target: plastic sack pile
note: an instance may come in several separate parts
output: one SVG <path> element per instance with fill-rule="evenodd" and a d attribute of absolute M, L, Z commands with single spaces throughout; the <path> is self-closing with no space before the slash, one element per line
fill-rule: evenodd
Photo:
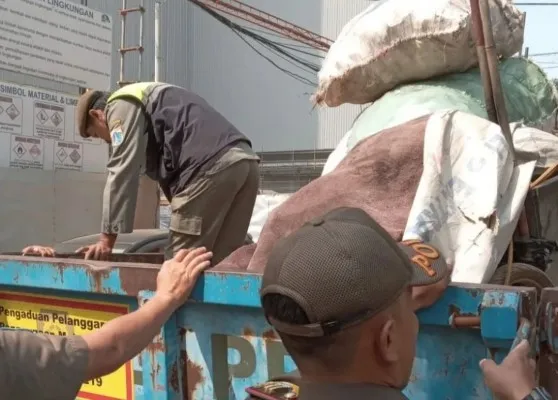
<path fill-rule="evenodd" d="M 482 118 L 456 111 L 437 112 L 429 118 L 424 137 L 423 172 L 413 202 L 404 234 L 403 239 L 418 239 L 436 246 L 454 266 L 452 281 L 470 283 L 487 283 L 494 273 L 511 240 L 524 204 L 535 167 L 549 167 L 558 162 L 558 138 L 554 135 L 518 124 L 511 124 L 515 150 L 520 156 L 515 165 L 499 126 Z"/>
<path fill-rule="evenodd" d="M 472 23 L 469 0 L 432 0 L 426 1 L 385 0 L 377 1 L 346 24 L 336 41 L 330 48 L 318 75 L 319 85 L 314 97 L 316 103 L 335 107 L 345 103 L 362 104 L 374 101 L 388 91 L 401 84 L 467 70 L 477 65 L 476 47 L 471 32 Z M 524 26 L 524 15 L 508 0 L 489 0 L 490 10 L 497 53 L 505 59 L 520 51 L 523 42 Z"/>
<path fill-rule="evenodd" d="M 449 110 L 458 110 L 484 118 L 488 118 L 484 102 L 484 95 L 479 68 L 474 68 L 464 73 L 453 74 L 425 81 L 403 85 L 387 93 L 368 107 L 356 118 L 350 131 L 344 136 L 328 159 L 322 174 L 332 171 L 352 148 L 363 139 L 381 131 L 438 111 Z M 537 65 L 527 59 L 519 58 L 511 58 L 500 62 L 499 69 L 503 92 L 510 122 L 520 122 L 527 126 L 545 130 L 555 118 L 558 105 L 558 97 L 555 85 Z"/>

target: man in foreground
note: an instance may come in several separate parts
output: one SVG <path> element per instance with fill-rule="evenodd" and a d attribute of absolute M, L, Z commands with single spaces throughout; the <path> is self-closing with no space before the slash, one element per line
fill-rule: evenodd
<path fill-rule="evenodd" d="M 144 82 L 128 85 L 114 92 L 90 91 L 81 96 L 76 107 L 77 129 L 83 138 L 99 138 L 110 144 L 111 152 L 107 166 L 108 176 L 103 199 L 102 232 L 98 243 L 85 248 L 86 258 L 103 259 L 111 252 L 118 234 L 132 232 L 140 172 L 157 181 L 171 205 L 169 256 L 184 248 L 204 246 L 214 253 L 213 263 L 217 264 L 244 243 L 259 186 L 259 159 L 252 149 L 250 140 L 199 96 L 183 88 L 163 83 Z"/>
<path fill-rule="evenodd" d="M 198 278 L 205 269 L 209 267 L 212 254 L 203 247 L 191 250 L 180 250 L 174 258 L 164 263 L 157 277 L 157 288 L 155 296 L 136 311 L 112 320 L 98 330 L 83 336 L 54 336 L 35 334 L 20 330 L 0 329 L 0 399 L 62 400 L 74 400 L 83 382 L 98 377 L 106 375 L 114 371 L 141 351 L 150 343 L 173 312 L 187 300 Z"/>
<path fill-rule="evenodd" d="M 271 253 L 263 275 L 261 293 L 263 309 L 267 319 L 276 330 L 300 371 L 300 400 L 369 399 L 393 400 L 406 398 L 401 391 L 408 384 L 414 359 L 419 325 L 415 310 L 432 304 L 448 284 L 449 269 L 436 250 L 430 246 L 416 242 L 396 243 L 389 234 L 362 210 L 353 208 L 340 208 L 304 225 L 301 229 L 278 242 Z M 534 387 L 534 370 L 528 370 L 523 344 L 500 366 L 485 360 L 482 367 L 490 387 L 505 400 L 522 400 Z M 417 303 L 416 288 L 421 288 L 420 302 Z M 515 361 L 519 363 L 514 374 L 510 372 Z M 424 296 L 429 292 L 436 296 Z"/>

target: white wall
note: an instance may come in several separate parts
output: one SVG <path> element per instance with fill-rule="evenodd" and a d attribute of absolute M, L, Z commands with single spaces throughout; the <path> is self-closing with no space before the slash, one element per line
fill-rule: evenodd
<path fill-rule="evenodd" d="M 98 232 L 100 228 L 101 196 L 105 178 L 104 174 L 87 174 L 71 171 L 49 171 L 9 168 L 0 168 L 0 220 L 2 224 L 0 231 L 0 251 L 17 251 L 29 244 L 52 244 L 77 236 Z"/>

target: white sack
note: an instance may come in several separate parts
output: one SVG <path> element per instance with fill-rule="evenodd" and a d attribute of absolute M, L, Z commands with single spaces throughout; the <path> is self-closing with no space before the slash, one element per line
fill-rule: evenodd
<path fill-rule="evenodd" d="M 471 30 L 470 0 L 381 0 L 374 3 L 347 23 L 329 50 L 318 75 L 319 85 L 313 101 L 335 107 L 345 103 L 362 104 L 374 101 L 388 91 L 400 84 L 422 80 L 451 73 L 462 72 L 478 64 L 476 50 Z M 489 0 L 495 42 L 498 55 L 509 57 L 520 51 L 523 42 L 524 28 L 524 17 L 522 12 L 513 5 L 511 0 Z"/>
<path fill-rule="evenodd" d="M 273 192 L 269 192 L 267 193 L 259 194 L 256 199 L 256 200 L 248 231 L 254 242 L 257 242 L 264 225 L 271 212 L 278 206 L 288 199 L 291 194 L 281 194 Z"/>
<path fill-rule="evenodd" d="M 522 209 L 535 166 L 548 167 L 558 162 L 558 138 L 549 133 L 515 124 L 511 124 L 515 148 L 529 154 L 535 161 L 519 161 L 515 167 L 499 126 L 479 117 L 461 112 L 446 111 L 436 113 L 431 116 L 426 127 L 424 147 L 424 169 L 411 210 L 403 239 L 420 239 L 437 247 L 454 266 L 452 280 L 456 282 L 485 283 L 489 281 L 509 244 Z"/>

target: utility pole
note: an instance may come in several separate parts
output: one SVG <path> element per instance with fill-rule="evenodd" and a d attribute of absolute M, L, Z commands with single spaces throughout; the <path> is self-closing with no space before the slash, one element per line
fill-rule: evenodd
<path fill-rule="evenodd" d="M 120 53 L 120 73 L 118 85 L 121 87 L 137 82 L 141 82 L 143 78 L 142 72 L 144 45 L 144 29 L 145 9 L 144 4 L 145 0 L 136 0 L 137 6 L 129 7 L 128 0 L 122 0 L 122 7 L 120 11 L 121 19 L 121 39 L 119 51 Z M 159 224 L 159 197 L 158 184 L 141 173 L 140 178 L 134 222 L 134 229 L 145 229 L 158 228 Z M 127 18 L 130 14 L 139 12 L 139 37 L 135 45 L 127 45 Z M 128 53 L 137 53 L 138 67 L 138 72 L 135 80 L 130 77 L 125 76 L 126 72 L 126 57 Z M 160 27 L 160 22 L 155 25 Z"/>
<path fill-rule="evenodd" d="M 155 3 L 154 30 L 155 28 L 154 37 L 154 50 L 155 54 L 154 75 L 154 80 L 159 83 L 162 79 L 161 72 L 162 57 L 161 42 L 161 4 L 163 0 L 156 0 Z"/>

